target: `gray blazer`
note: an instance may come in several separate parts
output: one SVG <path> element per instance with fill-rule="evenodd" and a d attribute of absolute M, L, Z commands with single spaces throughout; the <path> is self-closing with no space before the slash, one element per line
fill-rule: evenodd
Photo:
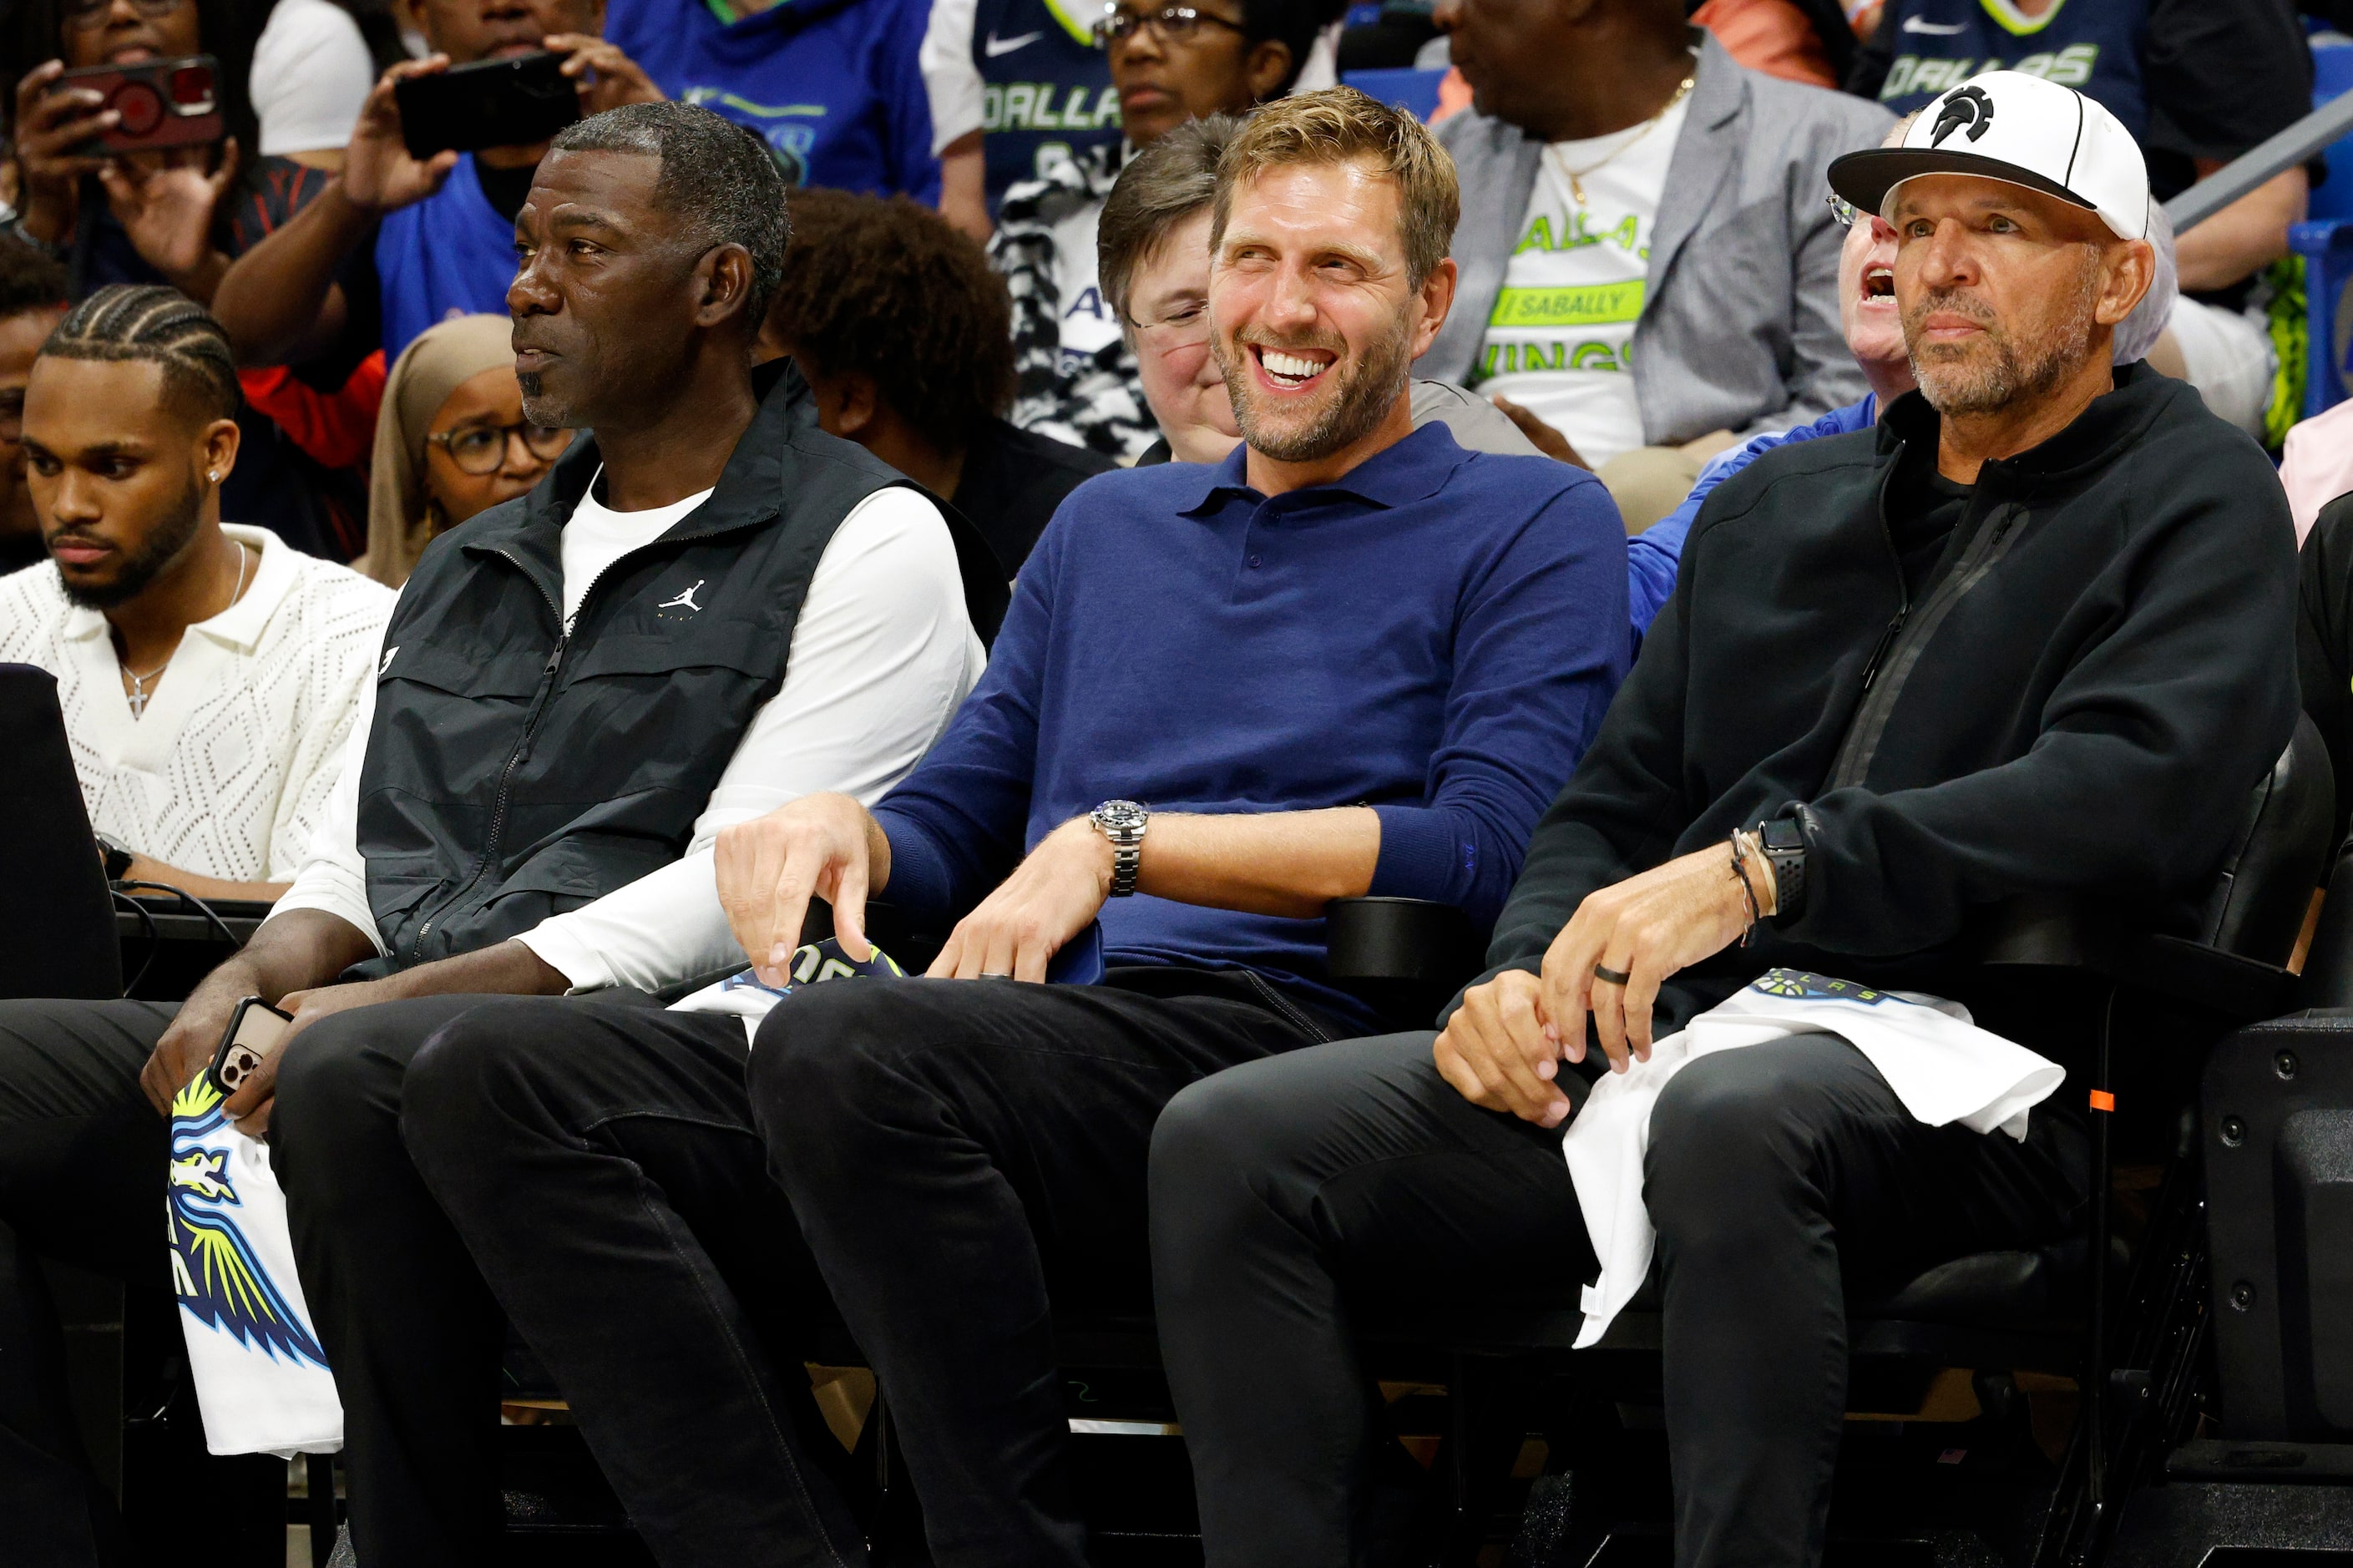
<path fill-rule="evenodd" d="M 1743 436 L 1790 427 L 1859 399 L 1869 390 L 1842 338 L 1836 278 L 1844 234 L 1825 207 L 1827 164 L 1838 153 L 1877 145 L 1894 117 L 1876 103 L 1747 71 L 1704 32 L 1688 114 L 1672 157 L 1648 264 L 1645 302 L 1630 346 L 1645 442 L 1677 444 L 1721 428 Z M 1461 273 L 1453 310 L 1416 374 L 1468 384 L 1537 176 L 1543 149 L 1514 126 L 1469 110 L 1440 123 L 1436 133 L 1458 163 L 1463 207 L 1451 250 Z"/>

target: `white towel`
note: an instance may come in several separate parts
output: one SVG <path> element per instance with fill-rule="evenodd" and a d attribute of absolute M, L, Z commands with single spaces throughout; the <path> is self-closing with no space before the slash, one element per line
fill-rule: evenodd
<path fill-rule="evenodd" d="M 1571 1124 L 1562 1147 L 1601 1272 L 1582 1296 L 1585 1322 L 1575 1345 L 1596 1343 L 1647 1278 L 1657 1238 L 1643 1203 L 1643 1172 L 1652 1106 L 1667 1082 L 1690 1061 L 1707 1055 L 1801 1034 L 1827 1032 L 1850 1041 L 1873 1064 L 1913 1116 L 1931 1127 L 1957 1122 L 1981 1134 L 1999 1130 L 2018 1140 L 2025 1138 L 2030 1110 L 2059 1088 L 2064 1069 L 2031 1050 L 1975 1026 L 1961 1005 L 1931 996 L 1887 992 L 1798 971 L 1776 969 L 1653 1046 L 1649 1061 L 1633 1061 L 1623 1074 L 1604 1073 Z"/>
<path fill-rule="evenodd" d="M 220 1110 L 222 1096 L 202 1075 L 174 1100 L 167 1212 L 173 1269 L 189 1360 L 210 1452 L 220 1455 L 332 1453 L 343 1447 L 343 1413 L 324 1352 L 315 1336 L 296 1270 L 282 1192 L 270 1169 L 267 1146 L 236 1131 Z"/>

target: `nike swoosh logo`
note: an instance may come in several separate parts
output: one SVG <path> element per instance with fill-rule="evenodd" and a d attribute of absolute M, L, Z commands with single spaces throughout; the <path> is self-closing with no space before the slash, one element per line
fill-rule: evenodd
<path fill-rule="evenodd" d="M 1905 17 L 1902 27 L 1902 31 L 1940 36 L 1951 36 L 1962 33 L 1965 29 L 1965 25 L 1960 23 L 1942 24 L 1933 24 L 1916 16 Z"/>
<path fill-rule="evenodd" d="M 1044 36 L 1042 29 L 1007 39 L 999 39 L 992 30 L 986 39 L 984 45 L 986 57 L 993 58 L 1022 48 Z"/>

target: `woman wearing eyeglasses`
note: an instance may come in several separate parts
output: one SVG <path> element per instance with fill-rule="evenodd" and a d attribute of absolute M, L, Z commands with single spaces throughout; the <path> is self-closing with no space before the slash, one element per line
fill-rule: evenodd
<path fill-rule="evenodd" d="M 1123 339 L 1118 313 L 1100 290 L 1096 271 L 1097 225 L 1103 203 L 1124 161 L 1181 123 L 1214 113 L 1239 113 L 1290 89 L 1332 5 L 1325 0 L 1114 0 L 1101 9 L 1093 27 L 1118 95 L 1124 139 L 1050 164 L 1038 179 L 1015 184 L 1006 194 L 989 253 L 1012 294 L 1017 389 L 1011 421 L 1023 428 L 1132 461 L 1160 436 L 1144 395 L 1134 353 Z"/>
<path fill-rule="evenodd" d="M 396 588 L 405 582 L 430 539 L 488 509 L 529 491 L 569 445 L 573 431 L 533 427 L 523 421 L 507 317 L 485 314 L 452 318 L 426 330 L 405 349 L 387 379 L 377 425 L 370 485 L 366 552 L 355 564 L 369 576 Z"/>

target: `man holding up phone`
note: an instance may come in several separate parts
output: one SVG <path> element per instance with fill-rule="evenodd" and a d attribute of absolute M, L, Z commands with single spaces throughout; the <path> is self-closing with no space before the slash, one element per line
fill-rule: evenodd
<path fill-rule="evenodd" d="M 583 116 L 629 103 L 661 101 L 664 95 L 624 53 L 601 39 L 603 0 L 418 0 L 414 10 L 435 53 L 389 69 L 369 95 L 339 174 L 301 213 L 239 258 L 220 283 L 214 308 L 245 363 L 296 363 L 338 337 L 353 313 L 380 301 L 383 345 L 388 363 L 423 330 L 450 314 L 501 311 L 514 270 L 513 226 L 547 143 L 438 152 L 420 161 L 407 147 L 396 86 L 457 67 L 548 51 L 562 57 L 561 71 L 576 85 Z"/>

